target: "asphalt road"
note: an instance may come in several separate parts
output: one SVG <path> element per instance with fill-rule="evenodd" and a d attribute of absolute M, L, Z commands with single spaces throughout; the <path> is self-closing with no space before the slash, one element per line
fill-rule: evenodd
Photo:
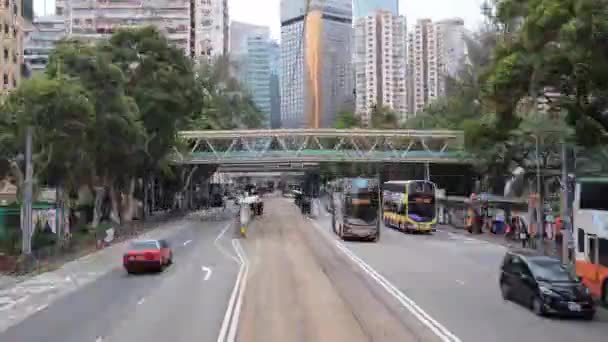
<path fill-rule="evenodd" d="M 248 279 L 238 329 L 238 341 L 280 342 L 313 341 L 317 342 L 400 341 L 398 342 L 438 340 L 356 265 L 334 246 L 332 241 L 320 235 L 312 223 L 301 215 L 293 204 L 283 198 L 265 198 L 265 213 L 249 229 L 247 238 L 243 243 L 249 262 Z"/>
<path fill-rule="evenodd" d="M 67 342 L 108 341 L 113 342 L 152 341 L 216 341 L 239 268 L 238 264 L 230 253 L 232 234 L 230 229 L 218 239 L 223 230 L 229 225 L 229 221 L 205 222 L 192 218 L 186 228 L 178 231 L 167 239 L 174 249 L 174 264 L 160 274 L 127 275 L 121 265 L 121 259 L 116 259 L 116 268 L 93 282 L 57 300 L 18 324 L 0 334 L 0 341 L 21 342 Z"/>
<path fill-rule="evenodd" d="M 446 231 L 427 236 L 407 235 L 384 227 L 379 243 L 340 242 L 331 231 L 329 215 L 324 212 L 315 220 L 304 218 L 290 200 L 279 198 L 266 198 L 264 215 L 249 228 L 247 239 L 241 240 L 244 254 L 233 239 L 228 221 L 203 222 L 199 219 L 189 219 L 184 228 L 171 233 L 168 239 L 174 249 L 175 264 L 159 274 L 130 276 L 121 268 L 119 257 L 112 271 L 40 308 L 28 318 L 0 333 L 0 342 L 59 342 L 216 341 L 221 330 L 226 333 L 220 341 L 261 342 L 354 341 L 443 341 L 447 342 L 556 341 L 605 341 L 608 334 L 608 315 L 603 310 L 593 322 L 535 317 L 529 310 L 502 300 L 498 288 L 498 268 L 505 251 L 504 247 Z M 226 315 L 227 308 L 234 308 L 234 316 Z"/>
<path fill-rule="evenodd" d="M 343 242 L 342 244 L 388 280 L 436 321 L 446 328 L 461 341 L 472 342 L 504 341 L 567 342 L 577 341 L 594 342 L 608 341 L 608 315 L 604 309 L 599 312 L 595 321 L 589 322 L 580 320 L 537 317 L 527 309 L 513 303 L 503 301 L 498 288 L 498 270 L 506 249 L 502 246 L 445 231 L 439 231 L 432 235 L 409 235 L 384 227 L 379 243 Z M 316 219 L 317 225 L 324 233 L 332 236 L 330 216 L 325 211 Z"/>

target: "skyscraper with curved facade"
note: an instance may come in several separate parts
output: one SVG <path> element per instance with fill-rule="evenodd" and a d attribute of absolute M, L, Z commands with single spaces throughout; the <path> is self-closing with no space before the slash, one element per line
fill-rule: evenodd
<path fill-rule="evenodd" d="M 310 128 L 333 127 L 337 113 L 353 102 L 353 77 L 351 63 L 352 19 L 352 0 L 281 0 L 281 122 L 284 127 L 293 128 Z"/>
<path fill-rule="evenodd" d="M 384 11 L 389 12 L 394 15 L 399 15 L 399 6 L 398 4 L 399 0 L 353 0 L 353 18 L 359 18 L 376 15 L 374 14 L 380 10 Z"/>

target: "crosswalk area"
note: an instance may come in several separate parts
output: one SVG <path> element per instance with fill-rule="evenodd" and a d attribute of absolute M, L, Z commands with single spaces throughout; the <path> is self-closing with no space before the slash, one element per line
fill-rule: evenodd
<path fill-rule="evenodd" d="M 471 237 L 464 236 L 464 235 L 438 229 L 437 228 L 436 234 L 442 236 L 447 240 L 460 242 L 464 244 L 477 245 L 485 245 L 490 246 L 497 245 L 490 242 L 484 240 Z"/>

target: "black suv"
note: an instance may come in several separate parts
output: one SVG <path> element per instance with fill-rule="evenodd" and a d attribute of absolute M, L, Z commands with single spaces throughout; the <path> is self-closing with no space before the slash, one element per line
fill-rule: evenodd
<path fill-rule="evenodd" d="M 538 315 L 554 314 L 558 315 L 582 317 L 589 320 L 593 320 L 595 313 L 595 303 L 588 289 L 562 265 L 559 260 L 545 256 L 537 255 L 529 251 L 508 251 L 503 261 L 499 283 L 503 299 L 517 302 L 530 308 Z"/>

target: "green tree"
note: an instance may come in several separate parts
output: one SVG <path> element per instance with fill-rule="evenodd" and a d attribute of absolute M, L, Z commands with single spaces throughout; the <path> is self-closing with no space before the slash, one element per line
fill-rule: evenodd
<path fill-rule="evenodd" d="M 496 19 L 501 24 L 517 22 L 519 29 L 503 39 L 496 50 L 491 64 L 483 78 L 485 83 L 484 92 L 485 97 L 493 106 L 500 119 L 498 123 L 499 127 L 510 129 L 517 127 L 517 114 L 518 104 L 526 97 L 536 98 L 547 87 L 560 92 L 559 104 L 566 110 L 568 123 L 575 127 L 577 132 L 578 142 L 587 146 L 599 144 L 603 144 L 608 122 L 604 114 L 608 106 L 608 87 L 605 80 L 608 76 L 608 67 L 604 61 L 608 51 L 607 37 L 608 27 L 608 3 L 604 1 L 582 0 L 496 0 Z"/>
<path fill-rule="evenodd" d="M 126 95 L 127 80 L 121 68 L 112 62 L 111 55 L 93 46 L 72 39 L 59 44 L 51 55 L 46 72 L 52 78 L 65 77 L 71 81 L 80 82 L 90 95 L 89 98 L 94 107 L 95 117 L 93 124 L 89 128 L 88 155 L 90 159 L 86 165 L 88 169 L 82 174 L 83 184 L 89 184 L 95 194 L 95 212 L 93 224 L 95 226 L 99 223 L 102 200 L 109 190 L 112 207 L 111 220 L 121 223 L 121 192 L 129 192 L 132 188 L 132 179 L 137 173 L 137 166 L 141 164 L 142 149 L 145 139 L 145 132 L 141 122 L 138 106 L 134 99 Z"/>
<path fill-rule="evenodd" d="M 338 114 L 335 124 L 335 128 L 340 129 L 344 129 L 357 128 L 361 127 L 361 122 L 358 116 L 356 116 L 353 112 L 346 110 L 341 110 Z"/>
<path fill-rule="evenodd" d="M 57 188 L 59 208 L 64 208 L 66 193 L 62 190 L 76 188 L 82 165 L 87 161 L 85 148 L 88 138 L 88 129 L 94 117 L 93 107 L 85 90 L 79 83 L 70 82 L 64 78 L 50 79 L 42 75 L 25 81 L 11 94 L 3 105 L 1 118 L 0 146 L 4 147 L 0 159 L 4 159 L 4 164 L 10 166 L 10 170 L 15 179 L 20 193 L 23 185 L 24 177 L 24 161 L 15 157 L 25 150 L 25 137 L 28 127 L 32 128 L 33 135 L 34 167 L 34 178 L 37 184 L 46 184 Z M 63 227 L 62 216 L 58 226 Z"/>
<path fill-rule="evenodd" d="M 398 129 L 400 125 L 398 118 L 396 113 L 389 108 L 385 106 L 374 106 L 374 107 L 371 113 L 371 127 L 375 129 Z"/>
<path fill-rule="evenodd" d="M 480 79 L 491 60 L 493 50 L 497 46 L 501 32 L 498 28 L 491 24 L 487 24 L 472 36 L 464 38 L 467 49 L 467 55 L 461 62 L 461 68 L 457 74 L 446 77 L 446 96 L 438 99 L 425 108 L 424 112 L 414 116 L 406 122 L 406 127 L 417 129 L 464 129 L 465 123 L 470 120 L 477 121 L 485 115 L 488 108 L 483 107 L 482 86 Z"/>
<path fill-rule="evenodd" d="M 167 174 L 173 147 L 177 145 L 177 133 L 188 125 L 203 102 L 195 77 L 192 62 L 179 48 L 172 46 L 156 28 L 150 26 L 136 29 L 120 30 L 111 37 L 108 43 L 99 47 L 102 52 L 109 55 L 113 64 L 119 66 L 126 79 L 125 94 L 133 98 L 139 110 L 139 117 L 145 132 L 145 141 L 141 150 L 141 164 L 135 169 L 139 171 L 128 180 L 127 202 L 123 211 L 128 220 L 133 214 L 134 191 L 136 178 L 143 178 L 143 199 L 146 206 L 148 201 L 146 199 L 150 181 L 162 173 Z"/>
<path fill-rule="evenodd" d="M 229 56 L 220 56 L 211 63 L 202 63 L 197 72 L 197 83 L 202 103 L 191 124 L 192 129 L 233 129 L 238 127 L 251 128 L 260 128 L 264 122 L 264 115 L 256 106 L 250 96 L 234 75 L 237 71 L 237 66 L 230 62 Z"/>

